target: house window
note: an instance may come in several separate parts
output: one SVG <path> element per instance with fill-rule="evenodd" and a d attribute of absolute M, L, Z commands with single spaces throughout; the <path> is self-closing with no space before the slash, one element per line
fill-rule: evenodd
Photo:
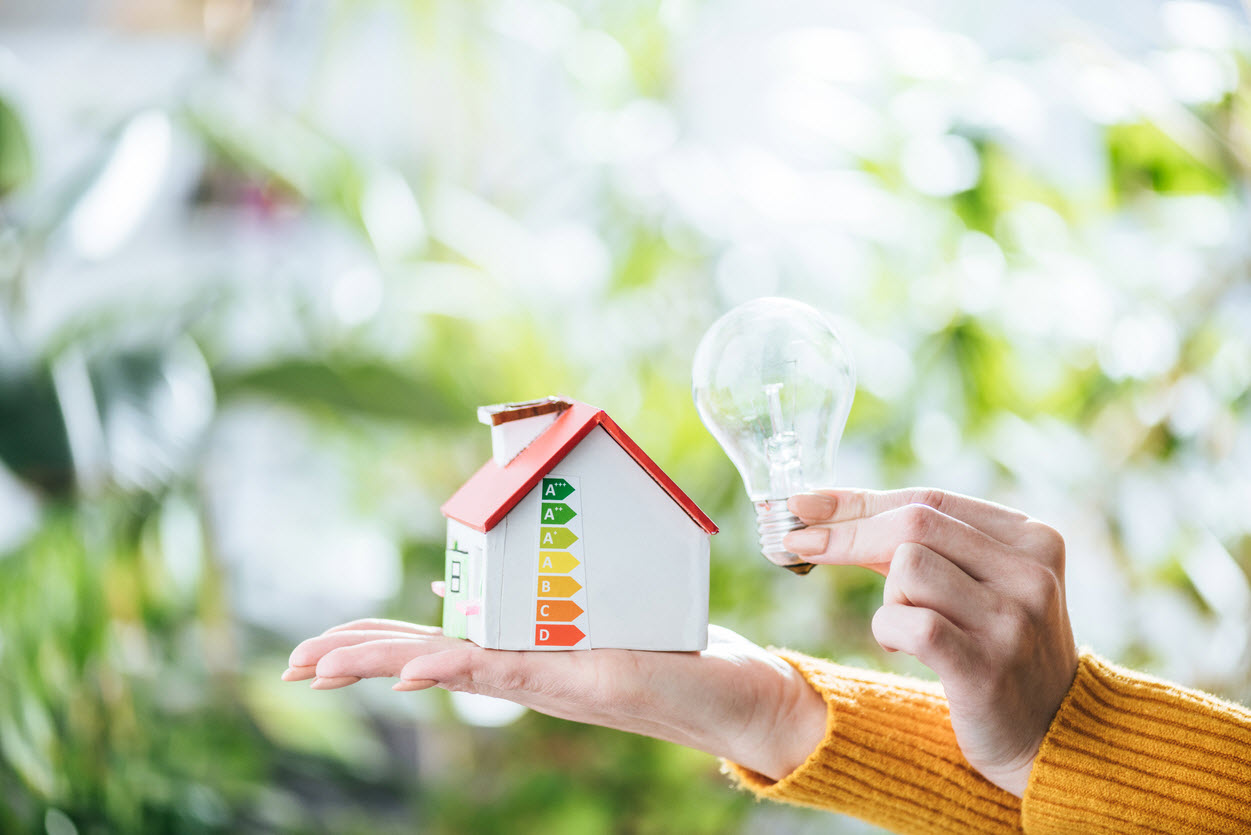
<path fill-rule="evenodd" d="M 449 591 L 453 593 L 458 593 L 461 589 L 461 561 L 454 560 L 451 564 L 451 569 L 449 581 Z"/>

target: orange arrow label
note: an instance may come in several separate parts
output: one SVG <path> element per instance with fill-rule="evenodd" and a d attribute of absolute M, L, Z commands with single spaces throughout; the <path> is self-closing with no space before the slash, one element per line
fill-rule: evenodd
<path fill-rule="evenodd" d="M 571 622 L 585 611 L 575 602 L 571 600 L 539 600 L 536 604 L 536 620 L 544 622 Z"/>
<path fill-rule="evenodd" d="M 539 568 L 540 572 L 567 573 L 577 567 L 580 563 L 571 553 L 564 551 L 541 551 L 539 558 Z"/>
<path fill-rule="evenodd" d="M 571 624 L 560 624 L 562 625 L 536 626 L 535 639 L 535 644 L 541 646 L 574 646 L 587 636 L 578 627 Z"/>
<path fill-rule="evenodd" d="M 571 577 L 558 575 L 554 576 L 540 575 L 538 579 L 538 597 L 568 598 L 583 587 Z"/>

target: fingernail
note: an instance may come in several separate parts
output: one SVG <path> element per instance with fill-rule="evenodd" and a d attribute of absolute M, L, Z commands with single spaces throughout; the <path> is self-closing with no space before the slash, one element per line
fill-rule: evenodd
<path fill-rule="evenodd" d="M 833 499 L 825 495 L 814 493 L 800 493 L 789 498 L 788 507 L 792 513 L 803 518 L 817 520 L 826 520 L 832 517 L 835 509 L 835 503 Z"/>
<path fill-rule="evenodd" d="M 314 678 L 310 685 L 311 689 L 320 690 L 328 690 L 335 689 L 350 685 L 358 682 L 361 678 L 352 676 L 334 677 L 319 677 Z"/>
<path fill-rule="evenodd" d="M 315 676 L 314 667 L 296 666 L 290 666 L 281 674 L 281 679 L 288 682 L 304 680 Z"/>
<path fill-rule="evenodd" d="M 813 555 L 823 553 L 827 547 L 829 536 L 829 529 L 808 527 L 788 533 L 784 538 L 782 544 L 788 551 L 800 555 Z"/>
<path fill-rule="evenodd" d="M 393 690 L 403 692 L 415 691 L 427 689 L 436 685 L 436 681 L 430 680 L 402 679 L 391 687 Z"/>

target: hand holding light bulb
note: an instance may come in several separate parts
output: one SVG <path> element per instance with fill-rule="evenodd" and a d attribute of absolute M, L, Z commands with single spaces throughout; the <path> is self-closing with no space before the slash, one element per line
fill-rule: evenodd
<path fill-rule="evenodd" d="M 787 507 L 787 499 L 803 491 L 833 485 L 838 447 L 855 392 L 855 374 L 852 360 L 830 322 L 814 308 L 791 299 L 761 298 L 737 306 L 710 327 L 697 348 L 693 370 L 693 393 L 699 416 L 738 469 L 756 512 L 762 552 L 768 559 L 797 573 L 807 573 L 813 566 L 782 546 L 782 538 L 804 524 Z"/>

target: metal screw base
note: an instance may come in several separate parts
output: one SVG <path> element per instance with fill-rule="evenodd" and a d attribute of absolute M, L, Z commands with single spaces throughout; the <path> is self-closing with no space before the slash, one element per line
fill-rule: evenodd
<path fill-rule="evenodd" d="M 788 509 L 786 500 L 759 501 L 754 503 L 757 515 L 757 527 L 760 539 L 762 554 L 772 562 L 797 574 L 807 574 L 814 566 L 798 556 L 786 550 L 782 543 L 783 537 L 791 531 L 803 528 L 804 524 Z"/>

